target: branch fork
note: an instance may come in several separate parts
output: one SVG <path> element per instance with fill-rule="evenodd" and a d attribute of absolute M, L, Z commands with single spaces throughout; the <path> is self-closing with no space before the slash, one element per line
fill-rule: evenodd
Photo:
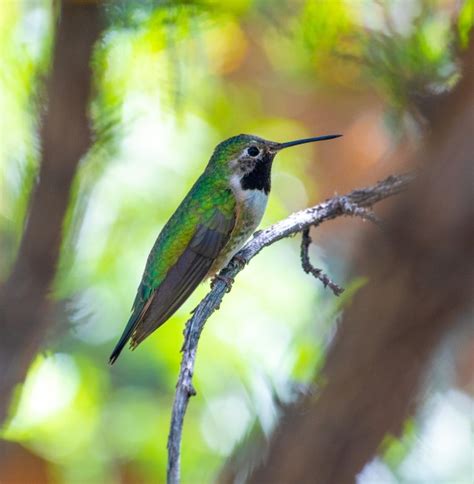
<path fill-rule="evenodd" d="M 315 227 L 326 221 L 345 215 L 358 217 L 380 225 L 380 220 L 370 209 L 375 203 L 404 191 L 415 177 L 410 174 L 391 176 L 373 186 L 351 192 L 343 196 L 335 196 L 317 205 L 298 212 L 264 230 L 256 232 L 255 234 L 213 281 L 210 291 L 193 311 L 184 331 L 183 353 L 173 406 L 168 441 L 168 453 L 167 484 L 176 484 L 180 483 L 180 450 L 184 418 L 190 397 L 196 395 L 192 380 L 199 339 L 206 322 L 213 312 L 217 310 L 225 294 L 230 291 L 234 279 L 247 263 L 265 247 L 287 237 L 302 233 L 301 258 L 303 269 L 316 277 L 336 295 L 342 294 L 343 289 L 331 280 L 323 271 L 312 266 L 309 257 L 308 251 L 311 240 L 309 233 L 310 227 Z"/>

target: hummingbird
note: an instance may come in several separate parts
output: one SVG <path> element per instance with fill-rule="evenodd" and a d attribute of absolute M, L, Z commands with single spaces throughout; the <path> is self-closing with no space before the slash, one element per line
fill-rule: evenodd
<path fill-rule="evenodd" d="M 266 140 L 253 135 L 241 134 L 224 141 L 217 145 L 205 169 L 160 233 L 148 257 L 145 268 L 131 311 L 130 318 L 121 337 L 110 356 L 110 364 L 114 363 L 129 340 L 132 350 L 155 330 L 169 319 L 186 300 L 201 282 L 219 273 L 254 232 L 263 217 L 271 187 L 271 171 L 273 161 L 277 153 L 286 148 L 308 143 L 337 138 L 339 134 L 307 138 L 281 143 Z"/>

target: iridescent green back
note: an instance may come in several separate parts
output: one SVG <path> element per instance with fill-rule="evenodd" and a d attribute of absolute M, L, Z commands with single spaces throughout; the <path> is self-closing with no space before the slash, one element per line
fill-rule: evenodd
<path fill-rule="evenodd" d="M 217 207 L 225 217 L 233 218 L 236 208 L 236 200 L 229 186 L 229 161 L 237 155 L 250 139 L 248 135 L 240 135 L 223 142 L 217 146 L 204 172 L 196 182 L 181 204 L 162 230 L 152 249 L 148 258 L 143 276 L 134 304 L 134 310 L 138 309 L 147 301 L 154 289 L 160 285 L 169 270 L 177 261 L 191 240 L 199 224 L 205 224 L 209 222 Z"/>

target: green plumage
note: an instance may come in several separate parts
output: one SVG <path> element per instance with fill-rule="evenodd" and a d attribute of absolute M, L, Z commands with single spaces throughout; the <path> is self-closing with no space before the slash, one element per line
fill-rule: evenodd
<path fill-rule="evenodd" d="M 140 325 L 144 326 L 143 321 L 148 310 L 147 304 L 169 275 L 171 269 L 176 266 L 191 243 L 199 227 L 211 227 L 215 220 L 216 211 L 228 221 L 226 225 L 226 233 L 222 234 L 221 250 L 229 238 L 235 221 L 236 205 L 236 199 L 229 186 L 228 179 L 230 174 L 227 160 L 242 149 L 246 141 L 239 136 L 226 141 L 217 146 L 204 172 L 195 183 L 185 198 L 160 233 L 148 257 L 141 283 L 138 288 L 132 309 L 132 314 L 121 338 L 114 349 L 110 359 L 113 363 L 127 342 L 131 338 L 131 347 L 135 346 L 140 342 L 154 329 L 164 322 L 158 319 L 152 325 L 148 324 L 140 334 Z M 206 272 L 211 268 L 214 259 L 208 258 L 209 263 Z"/>
<path fill-rule="evenodd" d="M 156 241 L 151 251 L 146 264 L 145 271 L 132 309 L 139 308 L 147 300 L 151 293 L 162 281 L 171 267 L 176 263 L 193 236 L 199 224 L 208 225 L 216 207 L 228 218 L 232 218 L 235 210 L 236 200 L 227 184 L 223 185 L 218 177 L 201 175 L 186 197 L 163 229 Z"/>
<path fill-rule="evenodd" d="M 162 282 L 168 271 L 176 262 L 189 243 L 196 230 L 198 224 L 208 224 L 215 208 L 219 209 L 225 216 L 232 218 L 236 209 L 236 200 L 229 186 L 228 180 L 229 172 L 227 164 L 227 160 L 240 150 L 245 144 L 245 140 L 240 135 L 225 141 L 217 146 L 204 172 L 195 183 L 159 235 L 148 257 L 143 277 L 132 309 L 139 307 L 150 295 L 153 290 Z"/>

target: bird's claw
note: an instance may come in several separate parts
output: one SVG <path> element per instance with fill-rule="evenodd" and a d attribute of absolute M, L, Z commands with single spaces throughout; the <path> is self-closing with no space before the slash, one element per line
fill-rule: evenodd
<path fill-rule="evenodd" d="M 237 263 L 243 267 L 244 266 L 247 264 L 247 260 L 244 257 L 237 254 L 233 256 L 233 258 Z"/>

